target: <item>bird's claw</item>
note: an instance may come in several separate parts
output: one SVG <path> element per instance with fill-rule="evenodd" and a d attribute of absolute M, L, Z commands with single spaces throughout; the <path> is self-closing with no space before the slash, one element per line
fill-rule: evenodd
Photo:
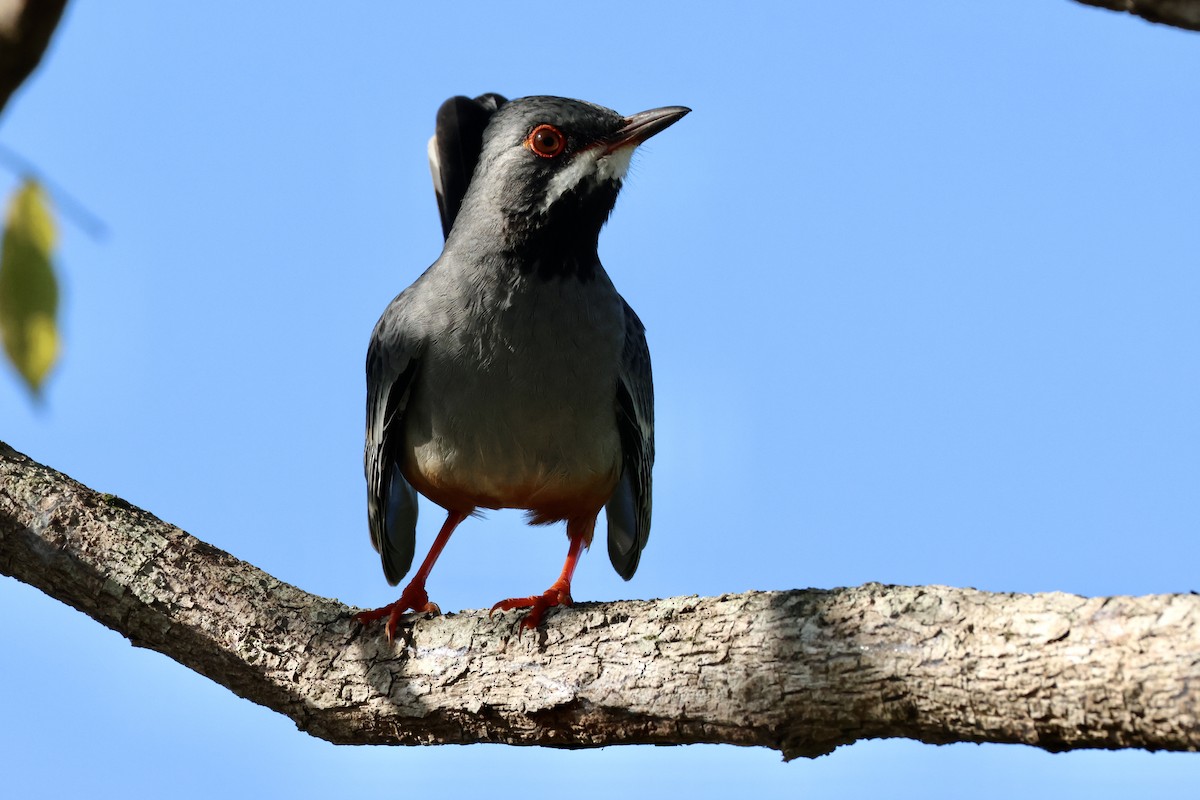
<path fill-rule="evenodd" d="M 429 601 L 427 593 L 423 586 L 414 587 L 411 583 L 402 593 L 398 600 L 381 608 L 360 612 L 353 619 L 364 626 L 385 617 L 389 618 L 384 629 L 389 643 L 394 641 L 395 631 L 402 615 L 408 611 L 413 611 L 417 613 L 430 613 L 441 614 L 440 608 L 434 603 Z"/>
<path fill-rule="evenodd" d="M 568 587 L 561 587 L 556 584 L 541 595 L 505 599 L 495 604 L 489 612 L 489 620 L 496 611 L 507 611 L 517 609 L 530 609 L 517 623 L 517 632 L 519 637 L 524 630 L 534 630 L 540 625 L 547 610 L 557 606 L 571 606 L 573 601 Z"/>

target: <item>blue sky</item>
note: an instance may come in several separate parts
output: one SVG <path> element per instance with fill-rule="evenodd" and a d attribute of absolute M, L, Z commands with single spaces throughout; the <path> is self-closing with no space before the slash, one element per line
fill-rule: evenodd
<path fill-rule="evenodd" d="M 102 218 L 110 233 L 99 242 L 63 222 L 65 356 L 38 409 L 12 379 L 0 379 L 0 439 L 98 489 L 117 494 L 295 585 L 363 607 L 394 600 L 367 539 L 361 457 L 364 349 L 381 309 L 437 256 L 441 236 L 424 153 L 437 104 L 454 93 L 563 94 L 630 112 L 679 103 L 695 112 L 641 149 L 600 247 L 609 274 L 646 323 L 655 367 L 658 448 L 654 532 L 633 582 L 621 582 L 600 548 L 583 559 L 573 591 L 579 601 L 849 585 L 870 581 L 1102 595 L 1197 591 L 1200 533 L 1200 280 L 1196 252 L 1200 158 L 1200 36 L 1065 2 L 784 3 L 718 8 L 613 2 L 581 10 L 569 6 L 358 4 L 339 15 L 328 4 L 296 3 L 285 12 L 240 4 L 73 3 L 44 65 L 0 119 L 0 142 L 20 152 Z M 641 797 L 676 790 L 703 797 L 1184 797 L 1200 782 L 1200 756 L 1127 752 L 1050 755 L 1026 747 L 864 742 L 817 760 L 783 764 L 774 752 L 726 747 L 615 748 L 579 753 L 499 747 L 336 748 L 17 582 L 0 578 L 0 763 L 15 797 L 363 795 Z M 561 531 L 525 528 L 516 512 L 462 525 L 428 584 L 443 609 L 476 608 L 550 584 L 566 551 Z M 441 516 L 427 503 L 417 548 L 428 547 Z"/>

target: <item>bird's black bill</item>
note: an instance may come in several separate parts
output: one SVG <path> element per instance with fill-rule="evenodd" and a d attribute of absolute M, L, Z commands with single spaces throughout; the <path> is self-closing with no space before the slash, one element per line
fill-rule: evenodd
<path fill-rule="evenodd" d="M 680 106 L 670 106 L 641 112 L 625 118 L 624 124 L 614 135 L 606 148 L 610 152 L 625 146 L 637 145 L 665 129 L 689 113 L 691 109 Z"/>

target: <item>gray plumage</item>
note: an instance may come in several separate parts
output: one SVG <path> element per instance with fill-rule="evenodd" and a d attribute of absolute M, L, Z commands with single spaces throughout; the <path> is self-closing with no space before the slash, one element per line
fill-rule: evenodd
<path fill-rule="evenodd" d="M 372 333 L 367 356 L 367 416 L 365 458 L 370 532 L 389 583 L 396 584 L 411 568 L 419 492 L 450 511 L 470 514 L 477 508 L 525 508 L 533 523 L 594 519 L 602 507 L 607 511 L 609 560 L 624 579 L 632 577 L 649 536 L 654 435 L 651 365 L 642 323 L 612 284 L 596 253 L 597 236 L 615 201 L 632 149 L 688 112 L 678 106 L 626 117 L 599 106 L 562 98 L 535 97 L 495 103 L 486 110 L 482 147 L 463 197 L 442 197 L 454 180 L 439 178 L 437 152 L 461 152 L 443 139 L 442 121 L 430 150 L 447 239 L 441 256 L 387 307 Z"/>

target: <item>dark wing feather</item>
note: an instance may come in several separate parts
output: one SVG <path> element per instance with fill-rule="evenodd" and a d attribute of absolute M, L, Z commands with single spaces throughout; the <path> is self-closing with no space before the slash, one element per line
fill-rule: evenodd
<path fill-rule="evenodd" d="M 642 324 L 630 306 L 625 302 L 626 336 L 617 388 L 616 415 L 622 448 L 623 469 L 616 488 L 606 507 L 609 557 L 616 571 L 627 581 L 637 570 L 641 552 L 647 543 L 650 530 L 652 503 L 652 469 L 654 458 L 653 388 L 650 356 Z"/>
<path fill-rule="evenodd" d="M 437 112 L 435 132 L 429 143 L 430 166 L 442 224 L 444 237 L 448 236 L 466 193 L 472 175 L 481 153 L 483 133 L 492 114 L 507 101 L 501 95 L 491 93 L 472 99 L 462 96 L 453 97 L 444 102 Z"/>
<path fill-rule="evenodd" d="M 368 516 L 372 544 L 380 554 L 386 578 L 390 584 L 396 585 L 407 572 L 413 559 L 417 518 L 417 493 L 404 477 L 401 470 L 404 413 L 414 385 L 418 364 L 415 350 L 406 346 L 398 328 L 403 319 L 403 294 L 387 310 L 373 332 L 367 355 L 367 405 L 364 465 L 368 487 Z"/>

